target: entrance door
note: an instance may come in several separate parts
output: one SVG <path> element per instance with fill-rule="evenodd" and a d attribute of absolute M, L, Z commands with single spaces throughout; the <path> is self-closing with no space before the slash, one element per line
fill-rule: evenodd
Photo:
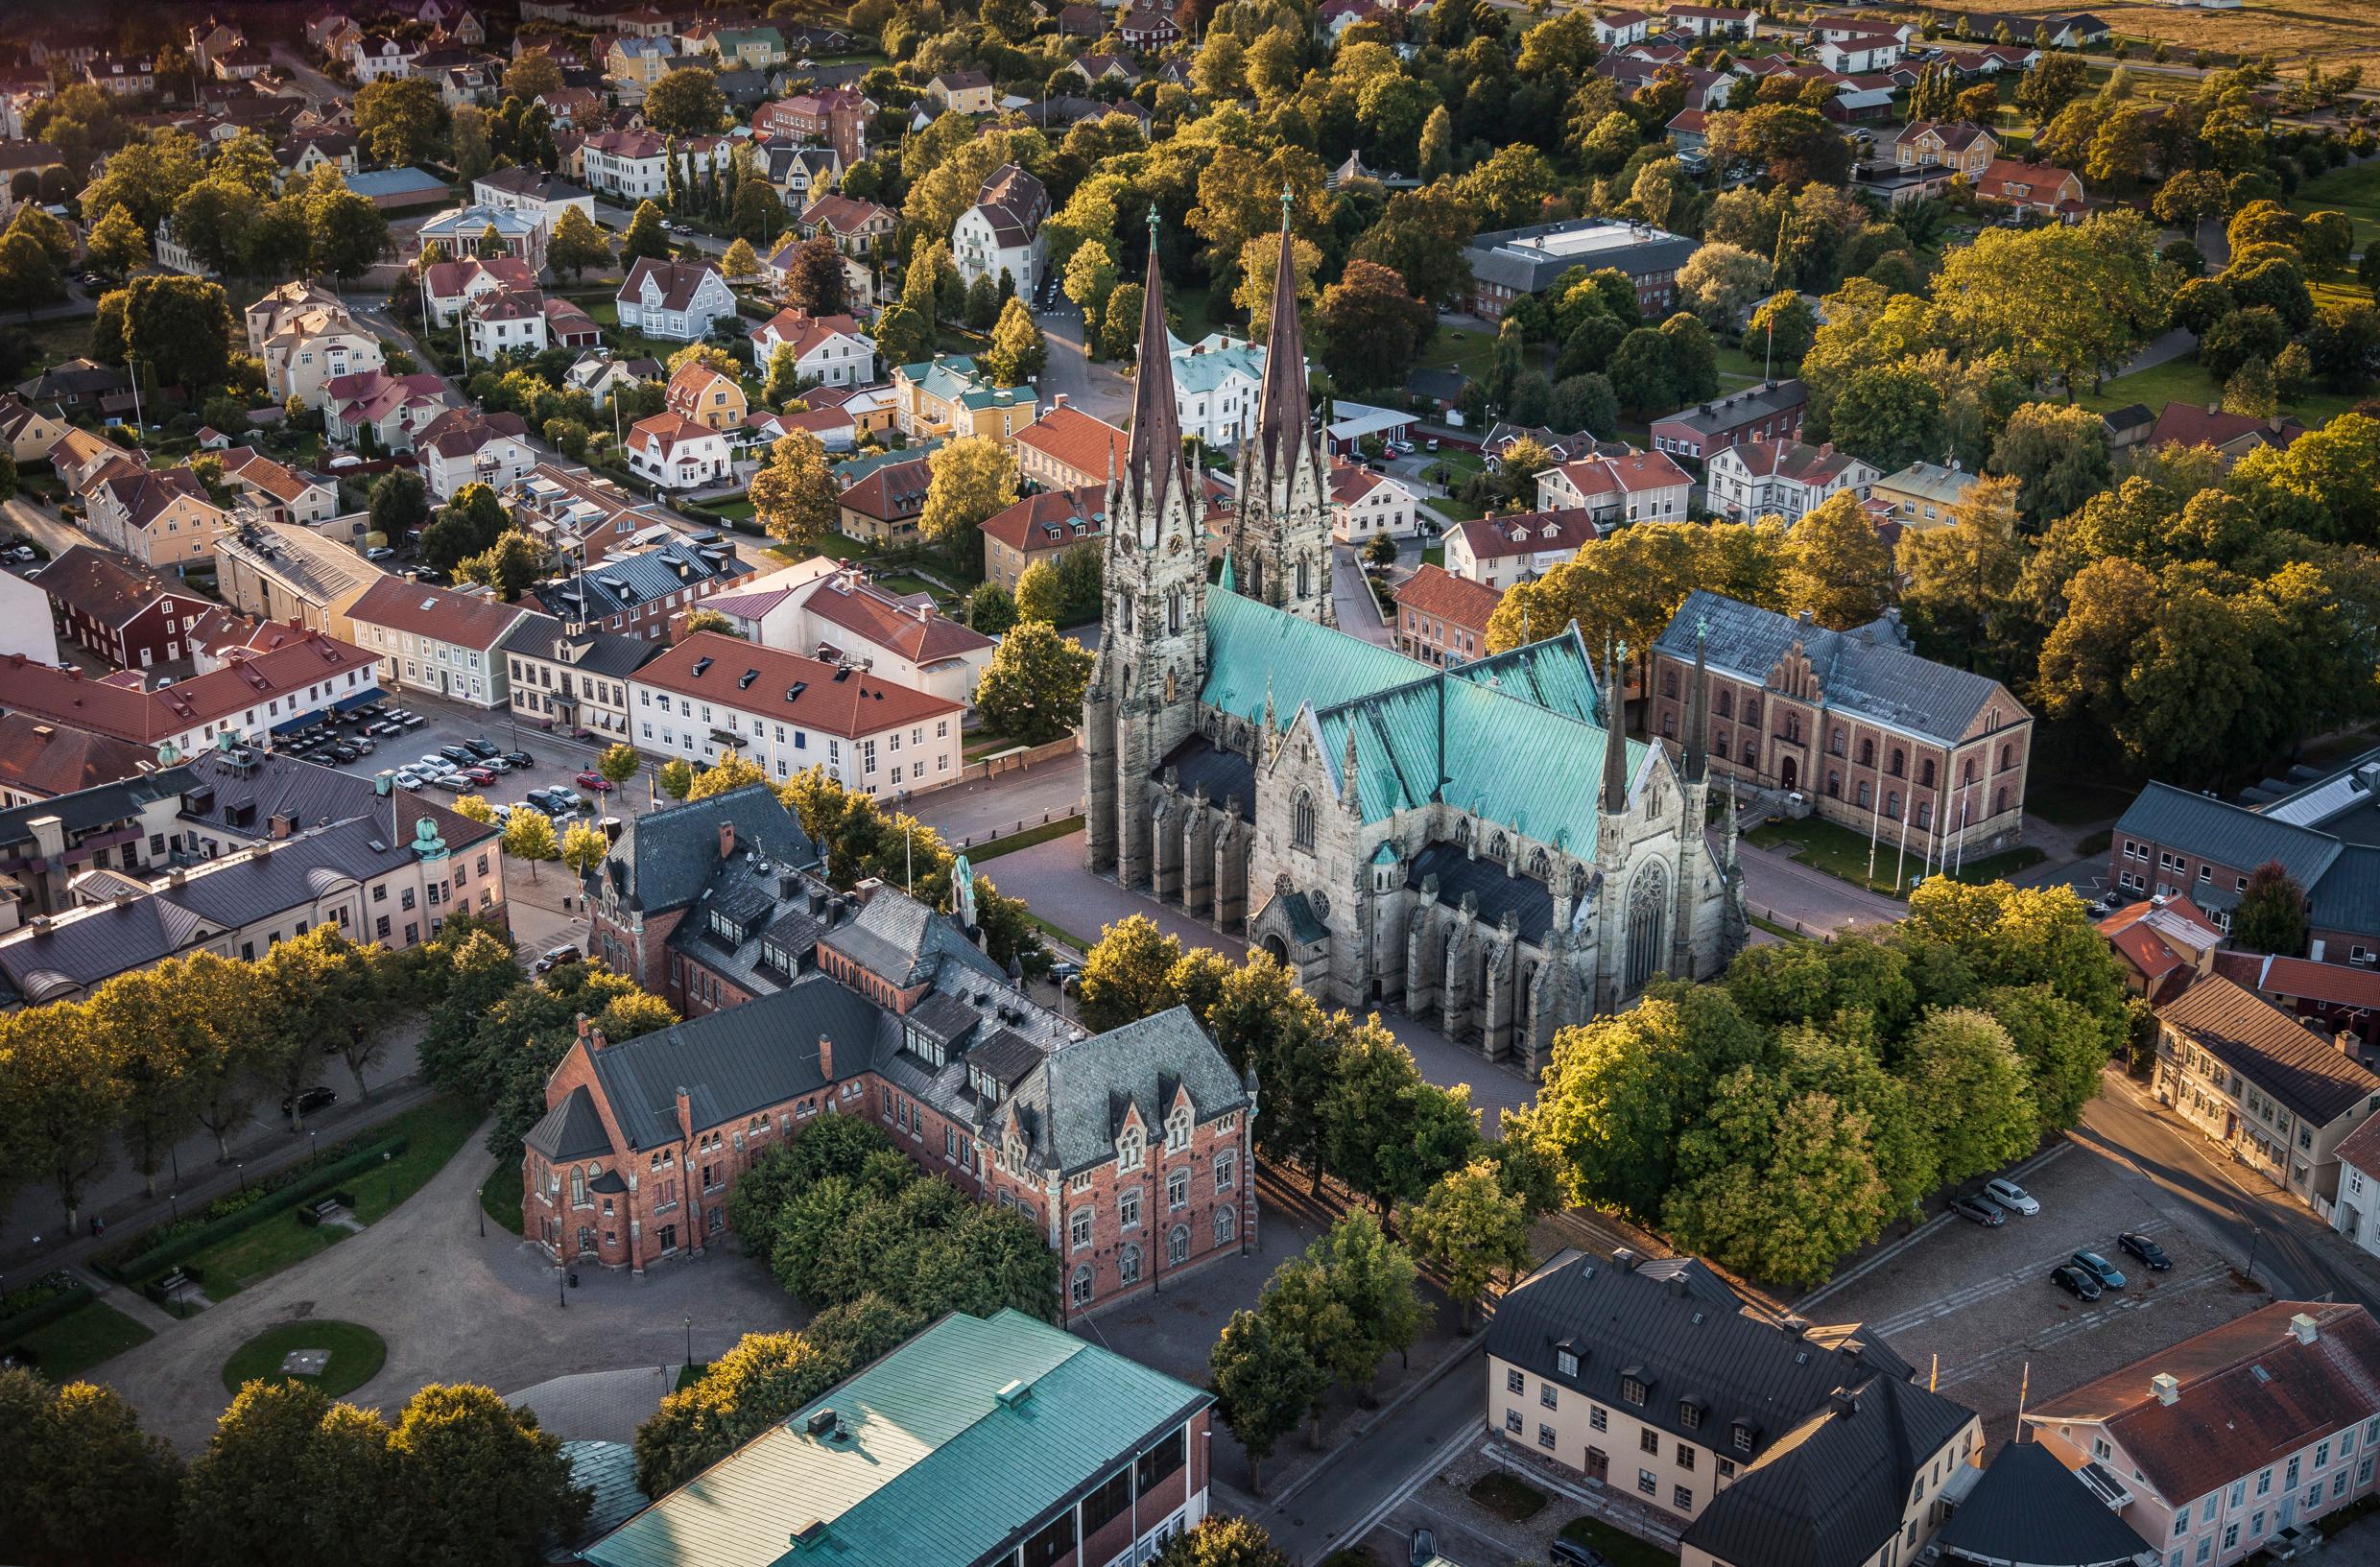
<path fill-rule="evenodd" d="M 1788 754 L 1780 758 L 1779 771 L 1781 786 L 1787 791 L 1793 791 L 1797 785 L 1797 760 Z"/>
<path fill-rule="evenodd" d="M 1586 1470 L 1589 1480 L 1598 1484 L 1603 1484 L 1607 1481 L 1608 1456 L 1601 1450 L 1590 1446 L 1586 1453 Z"/>

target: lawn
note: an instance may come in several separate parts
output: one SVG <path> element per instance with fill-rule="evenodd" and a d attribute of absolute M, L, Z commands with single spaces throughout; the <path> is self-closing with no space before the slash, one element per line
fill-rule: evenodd
<path fill-rule="evenodd" d="M 153 1331 L 101 1301 L 94 1299 L 14 1341 L 7 1347 L 31 1350 L 35 1369 L 54 1383 L 64 1384 L 112 1357 L 154 1338 Z"/>
<path fill-rule="evenodd" d="M 1086 953 L 1094 943 L 1038 915 L 1028 913 L 1026 918 L 1046 936 L 1059 941 L 1078 952 Z"/>
<path fill-rule="evenodd" d="M 747 498 L 739 498 L 731 501 L 701 503 L 705 510 L 709 511 L 726 520 L 734 521 L 750 521 L 755 517 L 756 511 L 752 503 Z"/>
<path fill-rule="evenodd" d="M 370 1381 L 386 1362 L 387 1346 L 378 1334 L 362 1325 L 327 1318 L 310 1318 L 280 1324 L 249 1341 L 226 1361 L 221 1373 L 226 1390 L 235 1394 L 250 1380 L 282 1378 L 281 1363 L 291 1352 L 309 1349 L 329 1351 L 329 1357 L 319 1376 L 285 1373 L 336 1398 Z"/>
<path fill-rule="evenodd" d="M 1443 546 L 1429 546 L 1421 552 L 1421 563 L 1443 567 L 1445 552 Z"/>
<path fill-rule="evenodd" d="M 1755 384 L 1763 380 L 1765 341 L 1761 338 L 1749 337 L 1743 347 L 1720 346 L 1717 351 L 1717 367 L 1723 380 L 1731 377 L 1749 384 Z"/>
<path fill-rule="evenodd" d="M 355 1199 L 353 1217 L 363 1224 L 373 1223 L 415 1193 L 451 1158 L 486 1117 L 458 1097 L 443 1096 L 393 1117 L 377 1130 L 384 1136 L 405 1135 L 409 1146 L 379 1168 L 351 1178 L 347 1188 Z M 314 1255 L 353 1232 L 343 1227 L 304 1224 L 294 1208 L 270 1216 L 185 1259 L 184 1267 L 199 1276 L 209 1298 L 222 1299 Z"/>
<path fill-rule="evenodd" d="M 1085 819 L 1080 816 L 1072 816 L 1022 830 L 965 850 L 971 864 L 978 867 L 992 859 L 1040 843 L 1066 836 L 1083 829 Z"/>
<path fill-rule="evenodd" d="M 485 1214 L 507 1230 L 517 1234 L 521 1228 L 524 1195 L 521 1164 L 516 1161 L 500 1161 L 479 1191 L 479 1202 Z"/>
<path fill-rule="evenodd" d="M 1544 1493 L 1511 1475 L 1499 1470 L 1485 1474 L 1468 1488 L 1470 1498 L 1507 1521 L 1516 1523 L 1524 1521 L 1542 1509 L 1549 1500 Z"/>
<path fill-rule="evenodd" d="M 1874 847 L 1875 877 L 1871 880 L 1868 873 L 1871 847 L 1868 836 L 1813 816 L 1802 819 L 1764 823 L 1744 833 L 1745 840 L 1764 847 L 1791 849 L 1794 860 L 1888 896 L 1905 895 L 1907 878 L 1919 870 L 1919 857 L 1911 855 L 1904 866 L 1902 887 L 1894 887 L 1893 871 L 1899 850 L 1898 823 L 1881 822 Z"/>
<path fill-rule="evenodd" d="M 2086 407 L 2103 414 L 2136 402 L 2157 412 L 2170 402 L 2202 407 L 2220 401 L 2223 392 L 2194 355 L 2110 379 L 2097 392 L 2084 395 L 2079 400 Z M 2351 409 L 2361 399 L 2355 394 L 2314 392 L 2283 406 L 2285 412 L 2311 425 Z"/>
<path fill-rule="evenodd" d="M 1492 332 L 1441 326 L 1424 347 L 1418 361 L 1419 368 L 1458 368 L 1474 379 L 1486 377 L 1492 366 L 1494 338 Z"/>
<path fill-rule="evenodd" d="M 1966 861 L 1952 872 L 1953 879 L 1968 885 L 1983 885 L 2002 880 L 2016 872 L 2041 862 L 2047 857 L 2045 851 L 2030 844 L 1999 853 Z"/>
<path fill-rule="evenodd" d="M 1676 1567 L 1679 1557 L 1598 1519 L 1583 1516 L 1563 1527 L 1562 1537 L 1594 1549 L 1615 1567 Z"/>

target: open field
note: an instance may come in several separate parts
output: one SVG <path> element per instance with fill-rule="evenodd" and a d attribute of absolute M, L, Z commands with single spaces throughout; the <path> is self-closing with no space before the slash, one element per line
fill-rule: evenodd
<path fill-rule="evenodd" d="M 2318 52 L 2327 71 L 2351 63 L 2363 63 L 2368 75 L 2380 67 L 2380 8 L 2360 4 L 2324 7 L 2302 0 L 2249 0 L 2239 10 L 2205 12 L 2139 0 L 2118 0 L 2115 4 L 2092 8 L 2118 37 L 2163 41 L 2173 46 L 2176 64 L 2187 64 L 2191 52 L 2202 49 L 2219 56 L 2256 59 L 2269 52 L 2281 63 L 2299 62 Z M 2074 9 L 2056 0 L 2015 0 L 1998 9 L 2017 15 L 2038 15 Z M 2135 47 L 2133 59 L 2137 63 L 2145 53 Z"/>
<path fill-rule="evenodd" d="M 2097 393 L 2081 396 L 2083 406 L 2103 414 L 2137 402 L 2155 412 L 2172 402 L 2200 406 L 2220 402 L 2223 392 L 2193 355 L 2108 380 Z M 2314 392 L 2293 402 L 2284 402 L 2282 410 L 2311 426 L 2354 407 L 2361 399 L 2359 395 Z"/>
<path fill-rule="evenodd" d="M 2323 210 L 2338 210 L 2347 215 L 2353 226 L 2358 250 L 2380 241 L 2380 163 L 2363 163 L 2331 171 L 2303 184 L 2288 203 L 2297 212 L 2308 213 Z"/>

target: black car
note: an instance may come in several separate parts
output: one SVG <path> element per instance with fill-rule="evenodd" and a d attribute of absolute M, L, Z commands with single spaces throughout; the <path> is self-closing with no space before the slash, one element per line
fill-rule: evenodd
<path fill-rule="evenodd" d="M 2062 1264 L 2054 1270 L 2050 1277 L 2054 1284 L 2083 1301 L 2097 1301 L 2105 1291 L 2099 1281 L 2082 1269 L 2071 1264 Z"/>
<path fill-rule="evenodd" d="M 297 1113 L 313 1113 L 336 1104 L 339 1098 L 337 1091 L 325 1085 L 318 1085 L 306 1090 L 294 1100 L 285 1097 L 282 1103 L 282 1112 L 285 1118 L 294 1119 Z"/>
<path fill-rule="evenodd" d="M 1606 1558 L 1585 1545 L 1563 1538 L 1558 1537 L 1548 1544 L 1549 1560 L 1558 1567 L 1611 1567 Z"/>
<path fill-rule="evenodd" d="M 439 748 L 438 753 L 459 766 L 466 766 L 474 764 L 479 759 L 476 752 L 462 745 L 451 745 Z"/>
<path fill-rule="evenodd" d="M 2158 1243 L 2147 1236 L 2136 1232 L 2124 1232 L 2119 1237 L 2120 1249 L 2132 1255 L 2151 1270 L 2157 1271 L 2167 1270 L 2172 1267 L 2171 1259 Z"/>
<path fill-rule="evenodd" d="M 535 765 L 535 758 L 527 750 L 514 749 L 503 753 L 503 759 L 516 770 L 529 768 Z"/>
<path fill-rule="evenodd" d="M 501 755 L 501 748 L 483 737 L 463 742 L 464 748 L 470 752 L 473 757 L 484 760 Z"/>
<path fill-rule="evenodd" d="M 328 747 L 328 754 L 343 765 L 356 761 L 363 754 L 354 745 L 343 741 Z"/>
<path fill-rule="evenodd" d="M 1979 1201 L 1971 1198 L 1962 1196 L 1952 1199 L 1948 1205 L 1949 1211 L 1986 1227 L 1996 1227 L 2005 1223 L 2007 1215 L 1996 1206 Z"/>

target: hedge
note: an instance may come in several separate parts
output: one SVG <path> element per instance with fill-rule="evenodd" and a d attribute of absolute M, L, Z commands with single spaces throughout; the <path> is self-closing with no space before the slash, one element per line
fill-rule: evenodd
<path fill-rule="evenodd" d="M 41 1298 L 5 1317 L 0 1317 L 0 1343 L 13 1342 L 60 1318 L 96 1297 L 95 1292 L 70 1275 L 52 1275 L 53 1279 L 64 1276 L 65 1283 L 49 1288 L 34 1287 L 12 1293 L 16 1297 L 39 1293 Z"/>
<path fill-rule="evenodd" d="M 320 1168 L 235 1213 L 135 1251 L 121 1247 L 97 1260 L 94 1265 L 108 1276 L 128 1283 L 154 1275 L 223 1239 L 338 1186 L 345 1179 L 377 1166 L 383 1157 L 405 1152 L 409 1139 L 400 1135 L 367 1147 L 335 1163 Z"/>

